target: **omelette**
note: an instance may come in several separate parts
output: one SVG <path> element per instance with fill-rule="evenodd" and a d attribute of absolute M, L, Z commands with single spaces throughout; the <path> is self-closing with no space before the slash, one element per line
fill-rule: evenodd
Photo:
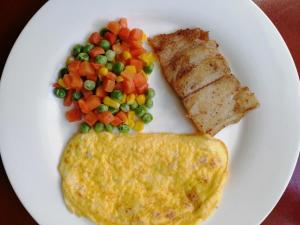
<path fill-rule="evenodd" d="M 79 216 L 87 217 L 96 224 L 109 225 L 132 225 L 136 224 L 143 225 L 194 225 L 205 220 L 209 217 L 220 201 L 222 190 L 228 174 L 228 156 L 227 149 L 223 142 L 208 135 L 160 133 L 113 134 L 107 132 L 97 133 L 91 130 L 88 134 L 79 133 L 72 137 L 65 149 L 60 162 L 59 169 L 62 179 L 62 186 L 65 202 L 70 211 Z"/>

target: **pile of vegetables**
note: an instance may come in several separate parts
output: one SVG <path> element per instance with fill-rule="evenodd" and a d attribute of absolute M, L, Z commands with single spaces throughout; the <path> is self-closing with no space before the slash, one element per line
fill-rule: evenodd
<path fill-rule="evenodd" d="M 92 127 L 96 132 L 105 131 L 113 131 L 114 127 L 118 128 L 119 132 L 126 133 L 133 129 L 137 131 L 143 131 L 144 125 L 152 121 L 153 117 L 148 111 L 153 105 L 154 90 L 149 87 L 148 80 L 149 76 L 153 70 L 155 58 L 152 52 L 147 52 L 143 45 L 147 38 L 145 34 L 141 29 L 136 28 L 129 30 L 127 23 L 127 19 L 122 18 L 118 21 L 111 21 L 99 32 L 93 32 L 88 39 L 87 43 L 83 45 L 78 44 L 73 47 L 71 54 L 67 59 L 66 66 L 60 70 L 58 79 L 54 85 L 54 92 L 56 96 L 63 99 L 65 106 L 72 107 L 65 113 L 66 117 L 69 122 L 84 121 L 80 126 L 80 131 L 84 133 L 89 131 Z"/>

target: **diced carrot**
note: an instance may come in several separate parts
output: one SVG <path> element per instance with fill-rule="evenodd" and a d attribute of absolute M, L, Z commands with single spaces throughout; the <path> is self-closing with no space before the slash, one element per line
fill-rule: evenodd
<path fill-rule="evenodd" d="M 142 73 L 137 73 L 134 78 L 134 81 L 135 87 L 139 87 L 144 85 L 147 84 L 147 80 L 143 75 Z"/>
<path fill-rule="evenodd" d="M 124 122 L 120 119 L 120 118 L 115 116 L 112 122 L 110 123 L 114 126 L 118 126 Z"/>
<path fill-rule="evenodd" d="M 136 57 L 136 58 L 140 55 L 146 52 L 146 50 L 142 47 L 140 48 L 136 48 L 130 51 L 132 56 L 132 57 Z"/>
<path fill-rule="evenodd" d="M 141 41 L 143 36 L 143 31 L 141 29 L 135 28 L 131 30 L 129 37 L 129 39 L 137 41 Z"/>
<path fill-rule="evenodd" d="M 86 102 L 87 105 L 91 112 L 92 109 L 93 110 L 98 107 L 101 103 L 101 102 L 98 96 L 94 95 L 89 95 L 91 96 L 87 97 Z"/>
<path fill-rule="evenodd" d="M 107 72 L 109 73 L 105 76 L 109 79 L 115 81 L 117 77 L 117 75 L 111 72 Z"/>
<path fill-rule="evenodd" d="M 84 121 L 91 126 L 93 126 L 98 120 L 98 119 L 97 115 L 92 112 L 90 112 L 85 115 L 84 116 Z"/>
<path fill-rule="evenodd" d="M 54 83 L 53 85 L 52 83 L 52 87 L 57 88 L 61 87 L 58 83 Z"/>
<path fill-rule="evenodd" d="M 130 94 L 134 92 L 135 92 L 135 86 L 133 80 L 125 79 L 122 83 L 122 88 L 125 93 L 126 94 Z"/>
<path fill-rule="evenodd" d="M 122 42 L 121 45 L 122 52 L 123 51 L 128 51 L 130 49 L 128 44 L 126 42 Z"/>
<path fill-rule="evenodd" d="M 86 99 L 90 96 L 93 95 L 93 92 L 89 90 L 84 89 L 83 87 L 81 90 L 81 91 L 84 97 L 84 99 Z"/>
<path fill-rule="evenodd" d="M 72 96 L 74 92 L 74 90 L 69 90 L 68 89 L 67 94 L 64 99 L 64 105 L 67 106 L 71 106 L 72 102 Z"/>
<path fill-rule="evenodd" d="M 115 85 L 114 90 L 118 90 L 123 91 L 123 86 L 121 82 L 117 82 Z"/>
<path fill-rule="evenodd" d="M 72 109 L 66 112 L 65 115 L 67 119 L 69 122 L 73 122 L 81 120 L 81 113 L 80 109 L 76 108 L 75 108 L 73 109 Z"/>
<path fill-rule="evenodd" d="M 140 72 L 143 68 L 144 64 L 141 60 L 135 59 L 130 59 L 129 63 L 130 65 L 134 65 L 136 68 L 137 72 Z"/>
<path fill-rule="evenodd" d="M 89 55 L 93 58 L 97 56 L 98 55 L 106 53 L 105 52 L 103 48 L 99 47 L 95 47 L 91 49 L 89 53 Z"/>
<path fill-rule="evenodd" d="M 130 49 L 142 48 L 142 45 L 140 41 L 130 40 L 128 43 L 128 44 L 130 47 Z"/>
<path fill-rule="evenodd" d="M 127 28 L 121 28 L 118 35 L 119 35 L 120 39 L 123 41 L 129 40 L 128 39 L 130 34 L 130 30 Z"/>
<path fill-rule="evenodd" d="M 68 66 L 68 70 L 70 72 L 68 73 L 77 74 L 80 66 L 81 62 L 77 60 L 72 61 Z"/>
<path fill-rule="evenodd" d="M 93 32 L 90 36 L 88 40 L 88 42 L 92 43 L 90 44 L 98 45 L 100 43 L 101 37 L 99 33 L 97 32 Z"/>
<path fill-rule="evenodd" d="M 95 70 L 98 71 L 101 67 L 102 65 L 97 63 L 91 62 L 90 63 Z"/>
<path fill-rule="evenodd" d="M 110 32 L 106 32 L 104 36 L 106 40 L 107 39 L 110 43 L 112 45 L 116 42 L 117 36 L 114 34 Z"/>
<path fill-rule="evenodd" d="M 128 27 L 128 23 L 126 18 L 120 18 L 119 23 L 121 28 L 127 28 Z"/>
<path fill-rule="evenodd" d="M 90 65 L 92 64 L 86 61 L 85 61 L 81 63 L 78 71 L 80 76 L 95 76 L 96 74 L 96 73 L 92 65 Z"/>
<path fill-rule="evenodd" d="M 71 87 L 71 75 L 67 74 L 65 76 L 64 74 L 63 81 L 67 89 L 70 89 Z"/>
<path fill-rule="evenodd" d="M 146 84 L 144 84 L 140 86 L 136 87 L 136 90 L 137 94 L 143 94 L 147 91 L 148 87 L 148 86 L 147 82 Z"/>
<path fill-rule="evenodd" d="M 121 72 L 121 76 L 124 78 L 131 80 L 133 80 L 135 76 L 135 74 L 134 73 L 130 73 L 126 72 L 122 71 L 124 72 Z"/>
<path fill-rule="evenodd" d="M 97 115 L 100 122 L 101 122 L 107 125 L 108 124 L 112 122 L 114 118 L 113 114 L 109 111 L 105 111 L 107 112 L 102 112 Z"/>
<path fill-rule="evenodd" d="M 107 94 L 103 87 L 101 86 L 99 87 L 97 87 L 96 92 L 96 96 L 97 96 L 102 99 L 103 98 L 106 96 L 107 96 Z"/>
<path fill-rule="evenodd" d="M 107 24 L 107 29 L 109 30 L 116 35 L 118 34 L 120 29 L 120 25 L 119 23 L 115 21 L 112 21 Z"/>
<path fill-rule="evenodd" d="M 86 113 L 88 113 L 90 110 L 86 102 L 84 101 L 86 100 L 80 99 L 78 101 L 79 108 L 81 109 L 81 112 Z"/>
<path fill-rule="evenodd" d="M 116 117 L 120 118 L 124 123 L 127 119 L 127 114 L 125 112 L 121 111 L 117 113 L 115 117 Z"/>
<path fill-rule="evenodd" d="M 71 79 L 70 87 L 74 89 L 81 89 L 83 85 L 83 82 L 81 78 L 77 75 L 70 75 Z"/>
<path fill-rule="evenodd" d="M 107 92 L 112 92 L 115 86 L 115 81 L 111 80 L 107 78 L 104 78 L 103 85 L 104 90 Z"/>

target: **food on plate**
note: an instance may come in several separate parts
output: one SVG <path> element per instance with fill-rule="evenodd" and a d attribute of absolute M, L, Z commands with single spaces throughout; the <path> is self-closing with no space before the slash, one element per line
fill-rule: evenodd
<path fill-rule="evenodd" d="M 259 103 L 254 94 L 247 87 L 243 87 L 232 73 L 224 57 L 220 54 L 217 43 L 209 38 L 208 32 L 204 31 L 199 28 L 194 29 L 189 29 L 179 30 L 173 33 L 157 35 L 150 39 L 149 41 L 159 59 L 163 74 L 166 79 L 171 85 L 181 99 L 190 117 L 200 132 L 214 135 L 219 131 L 228 125 L 237 122 L 249 111 L 257 107 Z"/>
<path fill-rule="evenodd" d="M 143 45 L 147 38 L 145 34 L 142 30 L 137 28 L 129 29 L 125 18 L 122 18 L 118 21 L 111 21 L 99 32 L 93 32 L 84 45 L 78 44 L 74 46 L 68 59 L 65 67 L 60 70 L 58 79 L 54 85 L 54 94 L 58 97 L 64 100 L 64 105 L 71 108 L 66 112 L 65 116 L 69 122 L 84 121 L 80 126 L 80 131 L 86 133 L 93 127 L 97 132 L 106 131 L 113 131 L 114 127 L 118 127 L 119 132 L 126 133 L 133 129 L 137 131 L 142 131 L 145 124 L 150 122 L 153 118 L 149 111 L 153 104 L 154 90 L 149 87 L 148 79 L 153 70 L 155 58 L 153 53 L 146 50 Z"/>
<path fill-rule="evenodd" d="M 172 134 L 168 133 L 152 134 L 137 133 L 133 134 L 112 134 L 107 132 L 97 133 L 92 130 L 84 134 L 78 133 L 70 140 L 64 151 L 59 167 L 62 179 L 62 187 L 65 201 L 70 211 L 80 216 L 86 217 L 96 223 L 105 225 L 144 224 L 197 225 L 197 223 L 206 220 L 217 206 L 221 197 L 223 186 L 226 180 L 228 171 L 228 158 L 226 146 L 219 140 L 208 135 L 190 134 Z"/>

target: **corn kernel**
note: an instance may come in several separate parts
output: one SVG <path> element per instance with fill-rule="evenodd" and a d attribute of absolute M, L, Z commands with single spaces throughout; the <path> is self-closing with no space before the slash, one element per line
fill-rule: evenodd
<path fill-rule="evenodd" d="M 127 124 L 130 128 L 134 128 L 135 124 L 135 121 L 131 120 L 128 120 Z"/>
<path fill-rule="evenodd" d="M 142 75 L 148 80 L 149 79 L 149 75 L 147 74 L 143 71 L 141 71 Z"/>
<path fill-rule="evenodd" d="M 103 101 L 104 104 L 111 107 L 118 109 L 120 107 L 120 103 L 116 101 L 115 101 L 109 97 L 106 96 Z"/>
<path fill-rule="evenodd" d="M 133 120 L 134 122 L 135 116 L 135 112 L 133 111 L 129 111 L 128 114 L 128 120 Z"/>
<path fill-rule="evenodd" d="M 143 122 L 139 120 L 140 121 L 136 121 L 134 126 L 134 130 L 138 131 L 142 131 L 144 128 L 144 123 Z"/>
<path fill-rule="evenodd" d="M 62 78 L 60 78 L 57 83 L 62 87 L 65 88 L 65 86 L 64 82 Z"/>
<path fill-rule="evenodd" d="M 140 105 L 144 105 L 146 100 L 146 99 L 145 95 L 138 95 L 136 98 L 137 103 Z"/>
<path fill-rule="evenodd" d="M 127 97 L 127 103 L 129 104 L 133 104 L 135 100 L 136 97 L 135 94 L 129 94 Z"/>
<path fill-rule="evenodd" d="M 143 42 L 147 40 L 147 35 L 143 32 L 142 40 Z"/>
<path fill-rule="evenodd" d="M 123 54 L 123 58 L 126 60 L 131 58 L 132 57 L 130 52 L 128 51 L 124 51 Z"/>
<path fill-rule="evenodd" d="M 126 66 L 123 72 L 125 73 L 129 73 L 134 74 L 137 72 L 136 69 L 137 68 L 133 65 L 130 65 Z"/>
<path fill-rule="evenodd" d="M 116 79 L 116 82 L 120 82 L 124 81 L 124 78 L 122 76 L 118 76 Z"/>
<path fill-rule="evenodd" d="M 123 94 L 122 99 L 120 102 L 121 103 L 126 103 L 127 96 L 125 95 L 127 94 Z"/>
<path fill-rule="evenodd" d="M 69 56 L 66 61 L 67 66 L 68 65 L 76 59 L 72 56 Z"/>
<path fill-rule="evenodd" d="M 149 53 L 144 53 L 139 56 L 139 60 L 140 59 L 145 63 L 148 65 L 151 65 L 156 59 L 155 55 L 151 52 L 147 52 Z"/>
<path fill-rule="evenodd" d="M 105 67 L 101 67 L 98 72 L 101 76 L 106 76 L 108 73 L 108 69 Z"/>

